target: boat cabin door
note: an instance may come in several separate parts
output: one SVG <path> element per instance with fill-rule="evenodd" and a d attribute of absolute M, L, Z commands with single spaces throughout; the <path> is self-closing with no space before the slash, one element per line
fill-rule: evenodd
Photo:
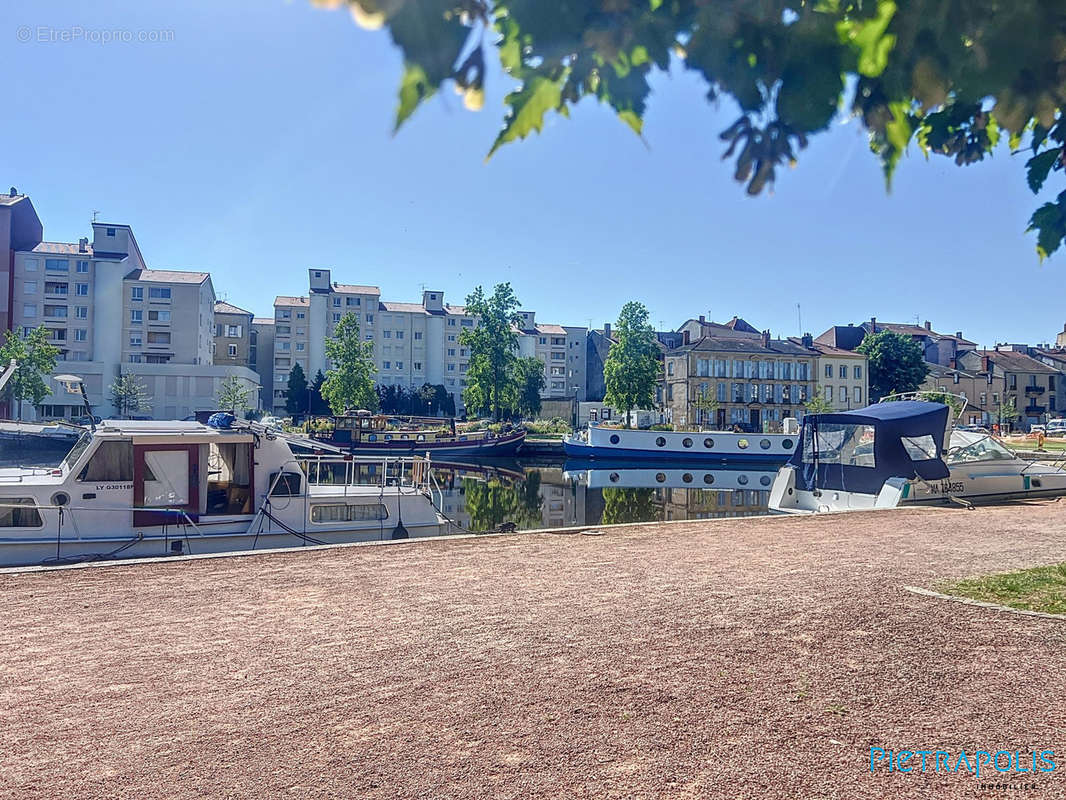
<path fill-rule="evenodd" d="M 199 445 L 159 445 L 134 445 L 134 507 L 133 526 L 152 526 L 178 522 L 174 514 L 163 513 L 163 509 L 182 510 L 194 521 L 198 518 L 200 478 Z"/>

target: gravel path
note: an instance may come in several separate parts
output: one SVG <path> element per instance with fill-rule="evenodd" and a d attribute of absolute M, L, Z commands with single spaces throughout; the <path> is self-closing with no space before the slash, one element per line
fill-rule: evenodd
<path fill-rule="evenodd" d="M 600 536 L 542 534 L 0 576 L 0 797 L 198 797 L 523 798 L 533 797 L 942 798 L 989 796 L 971 774 L 869 772 L 869 748 L 949 750 L 1055 749 L 1059 770 L 1036 778 L 1035 791 L 995 792 L 995 796 L 1066 797 L 1066 622 L 1003 614 L 908 593 L 902 585 L 932 586 L 939 579 L 1066 559 L 1066 503 L 977 510 L 918 510 L 825 517 L 726 520 L 613 529 Z"/>

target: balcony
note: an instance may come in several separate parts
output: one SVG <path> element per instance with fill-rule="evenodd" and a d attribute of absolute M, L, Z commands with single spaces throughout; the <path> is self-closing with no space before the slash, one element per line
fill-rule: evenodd
<path fill-rule="evenodd" d="M 1036 405 L 1029 405 L 1024 408 L 1023 411 L 1026 415 L 1033 416 L 1043 414 L 1046 410 L 1046 406 Z"/>
<path fill-rule="evenodd" d="M 1026 395 L 1042 395 L 1046 391 L 1045 387 L 1041 386 L 1030 385 L 1026 386 L 1024 390 Z"/>

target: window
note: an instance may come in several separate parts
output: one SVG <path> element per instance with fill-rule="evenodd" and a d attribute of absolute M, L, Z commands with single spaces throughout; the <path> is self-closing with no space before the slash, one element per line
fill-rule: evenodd
<path fill-rule="evenodd" d="M 987 394 L 983 392 L 979 396 L 979 403 L 982 407 L 987 403 Z"/>
<path fill-rule="evenodd" d="M 83 351 L 73 351 L 73 361 L 88 361 L 88 354 Z"/>
<path fill-rule="evenodd" d="M 229 338 L 238 338 L 242 336 L 243 332 L 243 326 L 239 325 L 228 325 L 226 331 L 226 336 Z"/>
<path fill-rule="evenodd" d="M 306 330 L 302 327 L 296 327 L 295 332 L 296 335 L 300 336 L 304 335 L 305 331 Z"/>
<path fill-rule="evenodd" d="M 862 376 L 862 366 L 854 366 L 853 371 L 853 379 L 860 379 Z"/>
<path fill-rule="evenodd" d="M 77 480 L 88 482 L 116 481 L 133 481 L 133 447 L 131 441 L 106 441 L 101 443 L 79 475 Z"/>
<path fill-rule="evenodd" d="M 46 271 L 59 272 L 69 272 L 69 262 L 65 259 L 45 259 L 45 267 Z"/>
<path fill-rule="evenodd" d="M 546 345 L 547 343 L 547 337 L 539 337 L 538 342 L 541 345 Z"/>
<path fill-rule="evenodd" d="M 366 314 L 366 321 L 369 325 L 374 323 L 374 315 L 370 313 Z"/>
<path fill-rule="evenodd" d="M 296 344 L 296 348 L 295 348 L 297 352 L 303 352 L 305 349 L 305 343 L 299 342 L 297 343 Z M 236 347 L 234 346 L 230 345 L 232 346 L 230 347 Z"/>
<path fill-rule="evenodd" d="M 79 273 L 85 274 L 89 272 L 89 261 L 78 260 L 76 263 L 76 272 Z"/>
<path fill-rule="evenodd" d="M 149 299 L 171 299 L 171 288 L 167 287 L 149 287 Z"/>
<path fill-rule="evenodd" d="M 454 342 L 456 341 L 456 337 L 453 333 L 447 336 L 448 342 Z"/>
<path fill-rule="evenodd" d="M 130 310 L 130 320 L 131 324 L 140 324 L 143 319 L 143 311 L 138 309 Z"/>
<path fill-rule="evenodd" d="M 298 319 L 305 319 L 306 314 L 304 313 L 306 312 L 297 312 L 296 317 Z"/>
<path fill-rule="evenodd" d="M 396 339 L 403 339 L 404 337 L 404 331 L 400 330 L 399 330 L 395 332 L 396 334 Z"/>
<path fill-rule="evenodd" d="M 45 294 L 60 295 L 65 297 L 68 293 L 68 284 L 64 283 L 46 282 L 44 288 Z"/>
<path fill-rule="evenodd" d="M 25 304 L 23 307 L 23 316 L 28 318 L 32 318 L 37 316 L 37 305 Z"/>
<path fill-rule="evenodd" d="M 831 364 L 825 364 L 825 378 L 833 378 L 833 368 Z"/>
<path fill-rule="evenodd" d="M 361 305 L 361 298 L 354 298 L 350 297 L 346 299 L 346 305 L 351 306 L 355 306 L 357 307 Z"/>
<path fill-rule="evenodd" d="M 333 313 L 332 318 L 334 323 L 339 323 L 342 315 L 338 312 L 339 313 Z"/>
<path fill-rule="evenodd" d="M 333 308 L 334 307 L 341 307 L 342 303 L 342 299 L 339 297 L 334 297 L 332 301 Z"/>
<path fill-rule="evenodd" d="M 999 399 L 999 393 L 993 393 L 992 396 L 994 405 L 999 405 L 1000 400 Z"/>
<path fill-rule="evenodd" d="M 833 401 L 833 388 L 830 384 L 824 387 L 825 400 L 831 402 Z"/>
<path fill-rule="evenodd" d="M 75 306 L 75 318 L 80 319 L 87 319 L 88 306 Z"/>
<path fill-rule="evenodd" d="M 131 347 L 138 347 L 142 346 L 142 334 L 138 333 L 134 334 L 131 334 L 129 338 L 129 343 Z"/>
<path fill-rule="evenodd" d="M 875 428 L 869 425 L 830 423 L 823 423 L 818 426 L 816 443 L 812 427 L 808 426 L 804 427 L 803 460 L 812 463 L 815 459 L 815 445 L 817 449 L 817 461 L 822 464 L 839 464 L 843 466 L 875 467 Z"/>
<path fill-rule="evenodd" d="M 291 342 L 279 342 L 277 348 L 278 350 L 283 351 L 291 351 Z"/>
<path fill-rule="evenodd" d="M 171 312 L 168 310 L 149 310 L 148 315 L 149 321 L 168 322 L 171 320 Z"/>
<path fill-rule="evenodd" d="M 839 378 L 843 379 L 847 379 L 847 365 L 840 365 L 838 372 Z"/>
<path fill-rule="evenodd" d="M 143 359 L 140 354 L 133 354 L 129 356 L 129 363 L 142 363 Z"/>
<path fill-rule="evenodd" d="M 131 300 L 139 301 L 143 299 L 143 287 L 136 286 L 131 288 Z"/>
<path fill-rule="evenodd" d="M 5 507 L 0 508 L 0 528 L 36 528 L 43 527 L 43 521 L 33 498 L 11 498 L 5 500 Z"/>
<path fill-rule="evenodd" d="M 414 339 L 417 340 L 421 340 L 423 337 L 423 333 L 419 331 L 415 331 L 417 332 L 414 332 Z"/>
<path fill-rule="evenodd" d="M 413 366 L 415 371 L 421 371 L 422 369 L 422 362 L 414 362 Z"/>
<path fill-rule="evenodd" d="M 396 370 L 400 370 L 404 369 L 404 362 L 402 361 L 397 361 L 396 364 Z"/>
<path fill-rule="evenodd" d="M 116 234 L 116 229 L 114 228 L 108 227 L 110 228 L 106 228 L 106 236 L 110 237 L 114 237 Z"/>
<path fill-rule="evenodd" d="M 228 356 L 233 357 L 237 355 L 237 346 L 231 343 L 228 347 Z"/>
<path fill-rule="evenodd" d="M 317 278 L 321 278 L 321 272 L 319 271 L 315 271 L 314 273 L 314 277 Z"/>
<path fill-rule="evenodd" d="M 392 331 L 390 330 L 383 330 L 382 335 L 383 339 L 391 339 L 392 337 Z"/>
<path fill-rule="evenodd" d="M 83 342 L 87 341 L 87 329 L 74 329 L 74 333 L 73 340 L 79 342 Z"/>
<path fill-rule="evenodd" d="M 78 296 L 88 296 L 89 292 L 89 283 L 75 283 L 76 290 L 75 295 Z"/>
<path fill-rule="evenodd" d="M 37 293 L 37 281 L 27 281 L 23 283 L 24 289 L 24 294 L 32 295 Z"/>
<path fill-rule="evenodd" d="M 454 363 L 450 363 L 448 364 L 447 365 L 447 371 L 452 372 L 456 371 L 455 370 L 455 365 Z"/>
<path fill-rule="evenodd" d="M 464 327 L 473 327 L 474 324 L 472 319 L 463 319 L 461 322 L 461 326 Z"/>
<path fill-rule="evenodd" d="M 30 272 L 36 272 L 38 269 L 38 259 L 31 259 L 27 258 L 24 262 L 24 267 L 25 271 Z"/>
<path fill-rule="evenodd" d="M 311 523 L 323 523 L 377 520 L 383 520 L 388 518 L 387 508 L 382 504 L 320 504 L 311 506 Z"/>
<path fill-rule="evenodd" d="M 862 391 L 861 387 L 857 386 L 853 388 L 853 397 L 855 402 L 858 403 L 862 402 Z"/>
<path fill-rule="evenodd" d="M 164 332 L 150 331 L 147 336 L 148 345 L 157 344 L 171 344 L 171 334 L 168 332 Z"/>
<path fill-rule="evenodd" d="M 846 403 L 848 399 L 847 392 L 847 386 L 840 386 L 840 402 Z"/>
<path fill-rule="evenodd" d="M 292 315 L 291 310 L 281 310 L 279 319 L 291 319 Z"/>
<path fill-rule="evenodd" d="M 450 326 L 454 327 L 456 324 L 456 322 L 454 318 L 449 318 L 448 321 L 448 326 Z"/>
<path fill-rule="evenodd" d="M 269 480 L 270 490 L 270 496 L 297 496 L 301 495 L 302 481 L 302 477 L 301 473 L 287 472 L 281 473 L 272 473 Z"/>
<path fill-rule="evenodd" d="M 455 357 L 457 351 L 453 348 L 449 348 L 448 347 L 447 352 L 448 357 Z"/>
<path fill-rule="evenodd" d="M 389 361 L 383 361 L 383 370 L 387 370 L 391 369 L 391 362 Z"/>

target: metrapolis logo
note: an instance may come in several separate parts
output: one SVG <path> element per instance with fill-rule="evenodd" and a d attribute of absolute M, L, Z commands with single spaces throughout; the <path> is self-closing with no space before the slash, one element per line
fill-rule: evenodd
<path fill-rule="evenodd" d="M 1053 750 L 1047 749 L 1039 751 L 991 751 L 977 750 L 970 752 L 963 750 L 956 753 L 940 750 L 898 750 L 870 747 L 870 772 L 940 772 L 957 773 L 961 770 L 980 778 L 983 768 L 986 776 L 993 770 L 999 773 L 1036 774 L 1052 772 L 1056 770 L 1055 754 Z"/>

